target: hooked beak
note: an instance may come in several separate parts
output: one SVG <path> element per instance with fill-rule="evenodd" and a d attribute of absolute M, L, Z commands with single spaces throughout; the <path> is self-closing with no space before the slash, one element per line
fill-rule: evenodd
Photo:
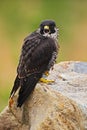
<path fill-rule="evenodd" d="M 45 25 L 47 26 L 44 26 L 44 32 L 47 33 L 50 31 L 49 26 Z"/>

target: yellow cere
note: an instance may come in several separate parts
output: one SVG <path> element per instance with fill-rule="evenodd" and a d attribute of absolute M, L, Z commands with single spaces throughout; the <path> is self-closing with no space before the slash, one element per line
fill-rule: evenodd
<path fill-rule="evenodd" d="M 49 26 L 44 26 L 44 30 L 45 29 L 49 30 Z"/>

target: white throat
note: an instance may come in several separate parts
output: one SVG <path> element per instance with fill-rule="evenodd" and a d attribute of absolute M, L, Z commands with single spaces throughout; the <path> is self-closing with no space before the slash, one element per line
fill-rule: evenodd
<path fill-rule="evenodd" d="M 59 29 L 55 28 L 55 33 L 48 34 L 50 33 L 48 32 L 49 33 L 44 33 L 43 36 L 52 38 L 57 40 L 58 36 L 58 30 Z M 38 29 L 37 32 L 40 33 L 40 29 Z"/>

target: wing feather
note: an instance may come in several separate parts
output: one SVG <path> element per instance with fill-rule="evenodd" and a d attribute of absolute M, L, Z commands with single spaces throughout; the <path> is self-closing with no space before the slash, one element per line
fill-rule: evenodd
<path fill-rule="evenodd" d="M 33 33 L 35 34 L 31 35 L 25 39 L 22 49 L 21 55 L 20 57 L 19 64 L 17 70 L 19 77 L 25 77 L 33 73 L 42 72 L 42 74 L 45 70 L 46 72 L 47 66 L 48 66 L 50 61 L 52 57 L 53 52 L 56 52 L 57 50 L 57 46 L 56 48 L 55 41 L 53 39 L 46 37 L 39 35 L 41 34 Z"/>

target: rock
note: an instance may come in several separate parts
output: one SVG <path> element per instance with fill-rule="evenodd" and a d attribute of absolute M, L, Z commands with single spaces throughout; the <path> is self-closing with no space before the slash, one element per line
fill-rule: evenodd
<path fill-rule="evenodd" d="M 17 94 L 14 98 L 14 103 L 11 109 L 10 110 L 7 106 L 5 109 L 0 115 L 0 130 L 84 130 L 84 126 L 86 130 L 87 128 L 87 89 L 86 85 L 87 79 L 87 69 L 86 67 L 87 63 L 85 62 L 65 62 L 55 65 L 54 69 L 51 73 L 48 78 L 50 79 L 54 79 L 56 83 L 49 85 L 41 83 L 38 83 L 34 91 L 25 103 L 22 108 L 17 108 L 16 106 Z"/>
<path fill-rule="evenodd" d="M 70 99 L 71 99 L 76 102 L 79 108 L 81 108 L 84 120 L 84 122 L 85 130 L 87 130 L 87 62 L 81 62 L 77 61 L 75 62 L 72 61 L 68 62 L 62 62 L 56 65 L 55 64 L 55 69 L 49 77 L 49 78 L 54 77 L 55 77 L 54 79 L 56 83 L 55 84 L 50 86 L 51 87 L 62 94 Z"/>

